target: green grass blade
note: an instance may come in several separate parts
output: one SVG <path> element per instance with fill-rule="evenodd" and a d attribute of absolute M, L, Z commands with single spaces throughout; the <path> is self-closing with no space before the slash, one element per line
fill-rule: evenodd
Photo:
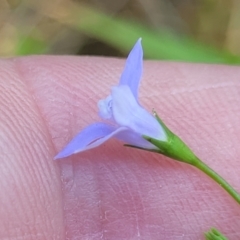
<path fill-rule="evenodd" d="M 68 15 L 65 21 L 73 27 L 91 36 L 101 40 L 127 53 L 133 44 L 139 37 L 143 37 L 143 45 L 146 58 L 196 62 L 215 63 L 240 64 L 240 58 L 229 53 L 220 51 L 211 47 L 202 45 L 186 37 L 185 38 L 176 36 L 166 31 L 159 31 L 157 32 L 137 23 L 118 18 L 113 18 L 95 10 L 84 6 L 75 5 L 71 7 L 70 6 Z"/>

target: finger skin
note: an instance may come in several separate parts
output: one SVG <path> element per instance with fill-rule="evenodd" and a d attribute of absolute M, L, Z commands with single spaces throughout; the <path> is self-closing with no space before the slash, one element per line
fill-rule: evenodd
<path fill-rule="evenodd" d="M 6 60 L 0 62 L 0 148 L 1 157 L 0 160 L 0 187 L 1 191 L 0 196 L 0 239 L 63 239 L 63 226 L 62 197 L 60 181 L 60 172 L 56 162 L 52 162 L 52 157 L 55 152 L 54 147 L 45 122 L 32 94 L 29 93 L 29 88 L 22 78 L 18 70 L 14 61 Z"/>
<path fill-rule="evenodd" d="M 2 154 L 0 180 L 1 193 L 0 204 L 5 207 L 0 210 L 0 219 L 4 219 L 4 226 L 0 228 L 0 238 L 16 236 L 28 239 L 52 239 L 87 239 L 203 239 L 203 232 L 214 226 L 232 239 L 240 239 L 240 208 L 221 187 L 199 171 L 183 163 L 175 162 L 163 156 L 123 147 L 121 143 L 113 140 L 96 149 L 58 161 L 52 161 L 54 155 L 64 147 L 81 129 L 89 124 L 100 120 L 97 114 L 97 101 L 109 94 L 111 86 L 117 84 L 125 61 L 117 59 L 78 57 L 26 57 L 1 62 L 0 104 L 1 112 L 0 147 Z M 144 66 L 144 73 L 139 95 L 141 104 L 150 111 L 154 108 L 167 125 L 185 141 L 193 149 L 195 153 L 234 186 L 240 192 L 239 157 L 240 128 L 239 130 L 240 110 L 239 102 L 240 98 L 239 82 L 240 68 L 236 67 L 145 61 Z"/>

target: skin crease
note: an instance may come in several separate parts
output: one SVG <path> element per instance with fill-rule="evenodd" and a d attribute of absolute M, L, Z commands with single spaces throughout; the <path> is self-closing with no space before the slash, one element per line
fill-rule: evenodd
<path fill-rule="evenodd" d="M 171 160 L 161 155 L 123 147 L 121 143 L 112 139 L 98 148 L 57 161 L 53 161 L 53 157 L 84 127 L 100 119 L 97 114 L 97 101 L 108 96 L 111 86 L 117 85 L 125 60 L 106 58 L 74 57 L 39 57 L 35 56 L 0 61 L 0 150 L 1 154 L 0 181 L 0 239 L 72 239 L 91 240 L 152 239 L 177 240 L 204 239 L 203 232 L 214 226 L 232 240 L 240 239 L 240 206 L 218 185 L 198 170 L 185 164 Z M 145 61 L 143 78 L 141 84 L 139 98 L 142 105 L 150 111 L 154 108 L 167 125 L 187 143 L 199 157 L 227 180 L 236 190 L 240 191 L 240 150 L 239 146 L 240 138 L 240 86 L 239 82 L 240 68 L 228 66 Z"/>

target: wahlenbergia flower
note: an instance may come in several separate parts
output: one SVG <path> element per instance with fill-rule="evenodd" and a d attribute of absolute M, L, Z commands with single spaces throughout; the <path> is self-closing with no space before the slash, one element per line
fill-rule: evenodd
<path fill-rule="evenodd" d="M 113 137 L 118 139 L 127 144 L 137 147 L 152 150 L 157 149 L 157 147 L 142 137 L 145 136 L 162 141 L 162 142 L 166 141 L 167 137 L 164 130 L 155 117 L 148 112 L 139 104 L 138 97 L 138 90 L 142 72 L 143 52 L 141 43 L 141 39 L 139 39 L 131 51 L 127 59 L 126 64 L 120 79 L 119 84 L 111 88 L 111 94 L 105 99 L 99 101 L 98 104 L 100 117 L 109 123 L 100 122 L 91 124 L 80 132 L 55 158 L 56 159 L 61 158 L 96 147 L 107 141 L 109 139 Z"/>
<path fill-rule="evenodd" d="M 240 194 L 233 189 L 231 185 L 227 183 L 224 179 L 199 159 L 183 141 L 179 137 L 169 130 L 155 112 L 154 115 L 149 114 L 138 102 L 138 89 L 142 72 L 142 63 L 143 53 L 141 43 L 141 39 L 139 39 L 131 51 L 127 59 L 126 64 L 118 85 L 112 88 L 111 94 L 105 99 L 98 102 L 99 114 L 104 120 L 108 120 L 111 124 L 102 122 L 91 124 L 80 132 L 54 159 L 61 158 L 96 147 L 113 137 L 123 141 L 130 146 L 160 153 L 173 159 L 187 163 L 196 167 L 206 174 L 219 184 L 240 204 Z"/>

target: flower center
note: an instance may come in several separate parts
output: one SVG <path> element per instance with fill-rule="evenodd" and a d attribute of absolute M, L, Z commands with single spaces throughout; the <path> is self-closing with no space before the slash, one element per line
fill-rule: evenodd
<path fill-rule="evenodd" d="M 105 99 L 99 100 L 98 105 L 100 118 L 101 117 L 104 119 L 111 119 L 112 117 L 112 96 L 110 95 Z"/>

